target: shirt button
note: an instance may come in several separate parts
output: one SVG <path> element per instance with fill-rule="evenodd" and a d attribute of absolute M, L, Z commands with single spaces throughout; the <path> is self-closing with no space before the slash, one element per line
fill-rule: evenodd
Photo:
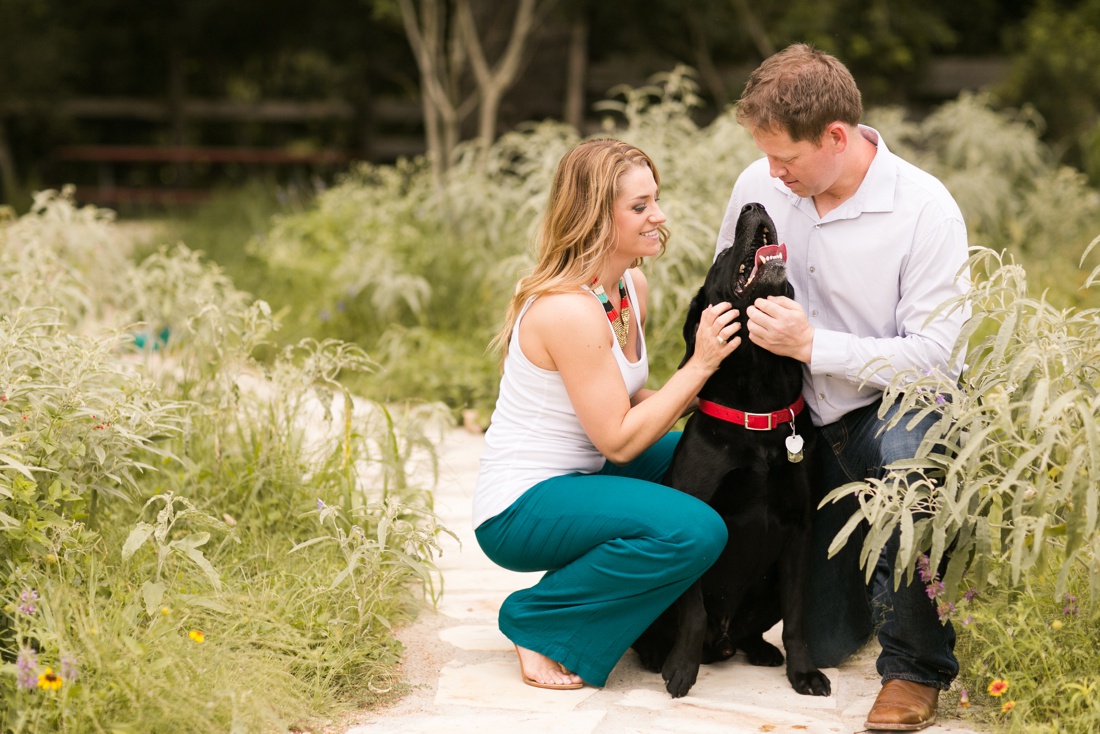
<path fill-rule="evenodd" d="M 824 400 L 825 397 L 823 393 L 818 393 L 818 399 L 823 400 Z"/>
<path fill-rule="evenodd" d="M 819 229 L 821 228 L 821 224 L 815 224 L 814 227 L 815 229 Z"/>
<path fill-rule="evenodd" d="M 814 309 L 811 314 L 815 317 L 818 315 L 818 310 Z"/>
<path fill-rule="evenodd" d="M 815 272 L 815 268 L 814 266 L 810 266 L 809 269 L 809 271 L 811 274 Z"/>

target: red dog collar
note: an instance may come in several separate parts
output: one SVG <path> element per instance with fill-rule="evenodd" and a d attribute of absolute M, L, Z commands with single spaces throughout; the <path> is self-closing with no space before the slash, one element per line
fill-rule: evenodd
<path fill-rule="evenodd" d="M 702 399 L 698 401 L 698 409 L 706 415 L 739 425 L 751 430 L 770 430 L 788 422 L 792 422 L 805 406 L 803 398 L 800 394 L 796 401 L 789 407 L 769 413 L 750 413 L 730 408 Z"/>

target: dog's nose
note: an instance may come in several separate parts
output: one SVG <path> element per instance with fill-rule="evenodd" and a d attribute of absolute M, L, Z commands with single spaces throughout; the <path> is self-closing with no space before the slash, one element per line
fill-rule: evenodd
<path fill-rule="evenodd" d="M 758 210 L 762 208 L 761 204 L 755 202 L 744 205 L 741 213 L 744 214 L 754 210 Z"/>

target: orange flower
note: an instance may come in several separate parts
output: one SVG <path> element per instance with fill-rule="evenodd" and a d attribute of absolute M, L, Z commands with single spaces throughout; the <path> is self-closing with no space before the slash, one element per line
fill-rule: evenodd
<path fill-rule="evenodd" d="M 189 631 L 188 635 L 194 642 L 198 643 L 202 643 L 204 640 L 204 633 L 200 630 L 194 629 Z"/>
<path fill-rule="evenodd" d="M 1016 703 L 1014 700 L 1009 700 L 1004 703 L 1002 707 L 1002 712 L 1007 713 L 1014 707 Z"/>
<path fill-rule="evenodd" d="M 1000 679 L 994 679 L 988 687 L 988 693 L 992 696 L 999 697 L 1008 689 L 1009 685 L 1008 681 Z"/>

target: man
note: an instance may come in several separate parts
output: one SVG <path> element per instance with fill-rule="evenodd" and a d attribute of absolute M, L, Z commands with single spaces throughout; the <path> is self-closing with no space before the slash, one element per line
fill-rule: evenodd
<path fill-rule="evenodd" d="M 882 392 L 896 372 L 909 369 L 931 370 L 957 378 L 963 364 L 950 356 L 967 314 L 963 309 L 930 317 L 943 302 L 966 291 L 969 278 L 963 267 L 968 255 L 966 228 L 957 205 L 940 181 L 892 154 L 876 130 L 860 125 L 861 95 L 848 69 L 834 57 L 798 43 L 768 58 L 752 73 L 736 113 L 766 157 L 750 165 L 737 180 L 719 233 L 717 252 L 732 244 L 738 214 L 747 202 L 764 204 L 789 252 L 788 268 L 796 299 L 762 298 L 748 309 L 748 338 L 775 353 L 794 357 L 804 364 L 804 397 L 823 439 L 819 443 L 826 489 L 884 474 L 884 465 L 913 456 L 934 415 L 909 431 L 906 420 L 887 432 L 880 431 L 894 413 L 878 418 Z M 815 517 L 814 546 L 807 613 L 808 640 L 817 666 L 834 667 L 868 640 L 877 621 L 882 649 L 876 665 L 884 683 L 864 725 L 871 730 L 919 730 L 934 722 L 939 691 L 947 689 L 958 671 L 952 626 L 941 622 L 919 578 L 895 590 L 892 567 L 898 537 L 886 546 L 869 591 L 858 563 L 862 537 L 857 532 L 837 555 L 829 560 L 827 546 L 858 506 L 851 495 L 846 501 L 822 508 Z"/>

